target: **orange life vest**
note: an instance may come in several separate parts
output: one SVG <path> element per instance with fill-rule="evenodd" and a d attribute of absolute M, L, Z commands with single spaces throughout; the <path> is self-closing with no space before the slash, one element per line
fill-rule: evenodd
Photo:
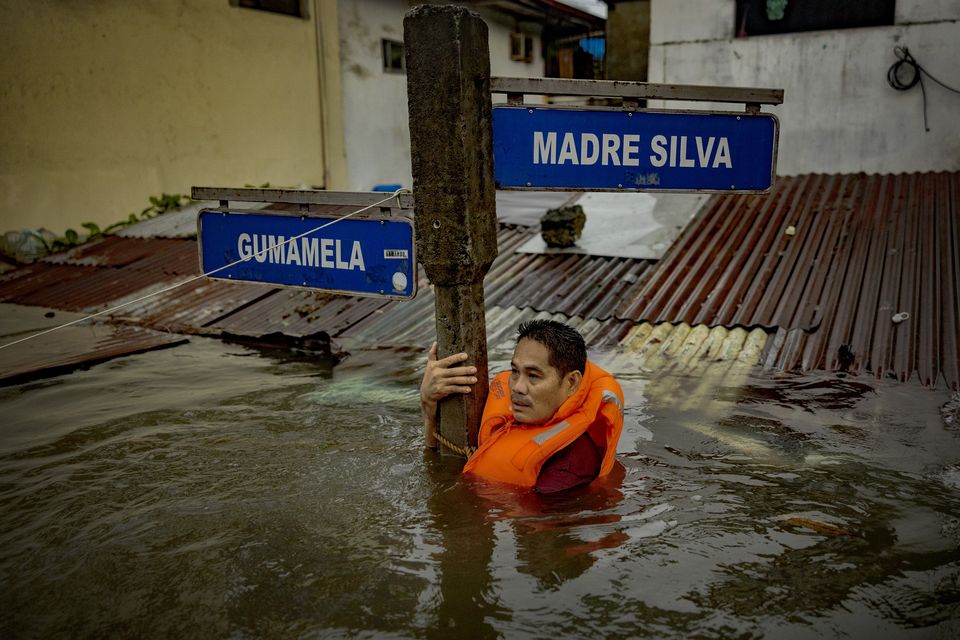
<path fill-rule="evenodd" d="M 553 455 L 586 433 L 603 454 L 598 478 L 610 473 L 615 461 L 616 447 L 623 425 L 623 396 L 620 386 L 609 373 L 587 361 L 582 381 L 578 390 L 563 403 L 547 423 L 540 425 L 528 425 L 516 422 L 512 412 L 508 383 L 510 371 L 498 374 L 491 383 L 482 418 L 478 439 L 479 447 L 464 467 L 464 473 L 472 473 L 489 479 L 525 487 L 535 487 L 542 466 Z"/>

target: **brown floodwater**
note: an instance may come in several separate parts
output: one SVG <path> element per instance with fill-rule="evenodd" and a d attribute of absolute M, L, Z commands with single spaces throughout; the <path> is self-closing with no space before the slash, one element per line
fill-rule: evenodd
<path fill-rule="evenodd" d="M 648 371 L 625 354 L 591 354 L 620 379 L 627 401 L 625 428 L 613 477 L 552 500 L 461 478 L 458 459 L 424 452 L 416 396 L 423 352 L 358 350 L 339 366 L 197 338 L 186 346 L 114 360 L 83 371 L 0 390 L 0 637 L 462 638 L 829 638 L 951 638 L 960 636 L 960 433 L 945 425 L 939 410 L 950 394 L 861 376 L 757 376 L 734 370 L 670 373 Z M 510 354 L 493 353 L 493 366 L 503 368 Z"/>

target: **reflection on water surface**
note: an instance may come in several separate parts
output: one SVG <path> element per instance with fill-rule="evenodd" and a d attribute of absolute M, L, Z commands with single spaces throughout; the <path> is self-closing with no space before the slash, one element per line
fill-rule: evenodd
<path fill-rule="evenodd" d="M 945 427 L 938 411 L 948 394 L 860 378 L 654 375 L 631 365 L 625 355 L 595 354 L 623 382 L 628 408 L 617 471 L 611 479 L 561 497 L 544 498 L 457 476 L 459 461 L 422 451 L 416 391 L 421 353 L 361 351 L 336 368 L 201 339 L 183 347 L 125 358 L 59 378 L 0 389 L 0 636 L 461 637 L 813 637 L 818 636 L 957 637 L 960 617 L 960 453 L 956 432 Z"/>

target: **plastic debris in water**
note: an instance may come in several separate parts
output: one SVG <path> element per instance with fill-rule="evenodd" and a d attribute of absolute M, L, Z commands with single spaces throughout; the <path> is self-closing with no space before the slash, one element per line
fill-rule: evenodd
<path fill-rule="evenodd" d="M 56 240 L 56 235 L 44 228 L 17 231 L 10 231 L 0 235 L 0 254 L 20 263 L 31 263 L 43 257 L 49 253 L 49 246 Z"/>

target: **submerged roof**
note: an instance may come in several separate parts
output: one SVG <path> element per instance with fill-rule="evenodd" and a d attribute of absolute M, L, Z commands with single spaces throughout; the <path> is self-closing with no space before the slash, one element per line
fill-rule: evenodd
<path fill-rule="evenodd" d="M 85 367 L 117 357 L 173 346 L 186 342 L 186 337 L 130 326 L 86 323 L 81 325 L 65 327 L 54 333 L 43 335 L 0 352 L 0 385 L 13 384 L 43 375 L 54 375 L 80 367 Z M 33 332 L 47 329 L 83 316 L 58 312 L 42 308 L 0 304 L 4 320 L 0 325 L 0 339 L 5 343 L 20 339 Z"/>
<path fill-rule="evenodd" d="M 916 375 L 923 384 L 934 384 L 941 375 L 953 388 L 960 382 L 958 339 L 960 332 L 960 172 L 892 175 L 809 175 L 778 179 L 770 195 L 715 196 L 673 245 L 637 295 L 623 298 L 614 315 L 635 321 L 699 324 L 732 327 L 763 327 L 778 334 L 774 350 L 766 355 L 769 365 L 784 369 L 847 369 L 906 379 Z"/>
<path fill-rule="evenodd" d="M 958 342 L 960 307 L 960 172 L 887 176 L 813 175 L 779 179 L 769 195 L 714 195 L 659 262 L 577 254 L 541 255 L 516 252 L 537 232 L 528 226 L 500 224 L 499 255 L 484 281 L 490 346 L 509 343 L 518 321 L 532 317 L 561 317 L 581 330 L 592 348 L 613 347 L 639 361 L 682 361 L 687 372 L 691 362 L 750 361 L 775 370 L 846 370 L 957 388 L 960 382 Z M 402 302 L 201 279 L 131 304 L 111 314 L 110 321 L 181 333 L 258 337 L 279 331 L 295 337 L 323 332 L 339 340 L 367 346 L 427 347 L 435 334 L 433 293 L 421 272 L 417 298 Z M 188 280 L 198 274 L 196 241 L 182 236 L 188 226 L 183 213 L 174 224 L 154 223 L 154 231 L 176 237 L 110 237 L 0 276 L 0 301 L 86 312 L 102 310 Z"/>

